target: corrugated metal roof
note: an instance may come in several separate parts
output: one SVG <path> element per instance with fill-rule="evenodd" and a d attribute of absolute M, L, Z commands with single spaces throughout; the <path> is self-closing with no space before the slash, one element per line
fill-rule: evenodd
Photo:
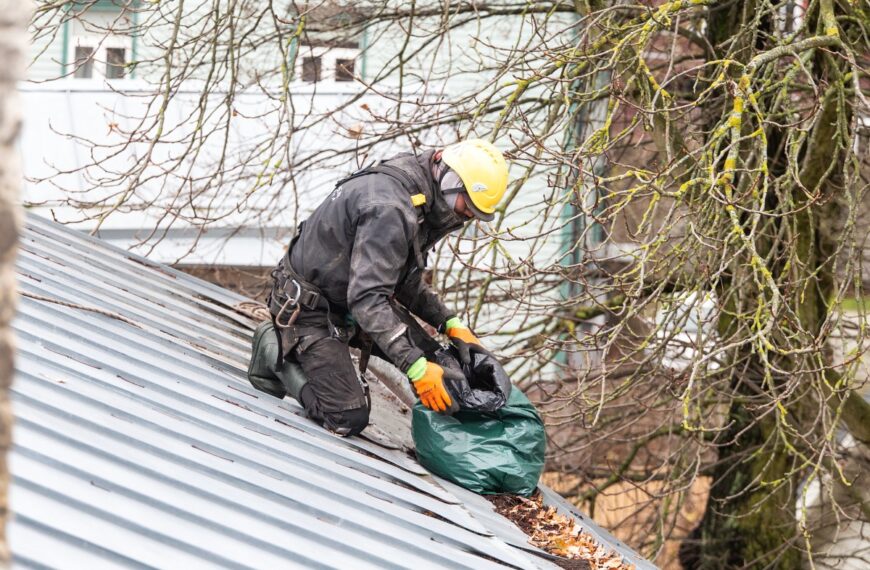
<path fill-rule="evenodd" d="M 14 327 L 18 336 L 17 376 L 12 390 L 15 418 L 9 535 L 15 566 L 63 568 L 151 567 L 170 568 L 321 568 L 494 567 L 553 568 L 510 522 L 495 514 L 483 499 L 434 478 L 406 454 L 360 438 L 337 438 L 308 421 L 295 401 L 271 398 L 250 388 L 245 376 L 253 322 L 231 308 L 247 299 L 36 217 L 29 216 L 17 264 L 22 297 Z M 626 548 L 625 555 L 643 567 L 643 561 Z"/>

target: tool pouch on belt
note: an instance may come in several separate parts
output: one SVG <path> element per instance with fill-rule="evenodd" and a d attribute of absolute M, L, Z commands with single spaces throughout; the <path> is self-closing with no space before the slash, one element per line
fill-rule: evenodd
<path fill-rule="evenodd" d="M 258 326 L 254 334 L 251 359 L 248 370 L 248 379 L 254 387 L 275 397 L 282 398 L 288 395 L 298 400 L 303 386 L 308 382 L 300 365 L 289 360 L 284 361 L 281 366 L 276 366 L 276 356 L 279 349 L 277 339 L 271 322 L 265 321 Z"/>

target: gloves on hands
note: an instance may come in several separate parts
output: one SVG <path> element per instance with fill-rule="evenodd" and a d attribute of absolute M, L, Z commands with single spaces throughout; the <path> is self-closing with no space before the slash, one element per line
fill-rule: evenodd
<path fill-rule="evenodd" d="M 444 385 L 444 369 L 440 366 L 421 357 L 409 369 L 407 373 L 412 382 L 421 402 L 426 408 L 438 412 L 446 412 L 453 407 L 453 402 Z M 453 373 L 448 370 L 448 374 Z"/>
<path fill-rule="evenodd" d="M 426 408 L 440 413 L 456 411 L 459 405 L 455 406 L 444 384 L 445 375 L 450 379 L 452 374 L 461 376 L 460 372 L 446 370 L 437 364 L 421 357 L 411 365 L 407 372 L 422 403 Z M 454 317 L 447 320 L 445 324 L 446 333 L 452 343 L 456 348 L 463 364 L 471 364 L 471 356 L 472 352 L 490 353 L 482 345 L 480 341 L 460 319 Z"/>
<path fill-rule="evenodd" d="M 464 325 L 460 319 L 454 317 L 445 322 L 446 333 L 450 340 L 457 350 L 462 364 L 467 365 L 471 364 L 471 353 L 476 352 L 489 353 L 482 345 L 480 341 L 471 331 L 468 327 Z"/>

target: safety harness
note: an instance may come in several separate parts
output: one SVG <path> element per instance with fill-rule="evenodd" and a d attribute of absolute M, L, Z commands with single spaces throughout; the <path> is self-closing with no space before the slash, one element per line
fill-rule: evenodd
<path fill-rule="evenodd" d="M 322 327 L 301 327 L 294 325 L 302 309 L 313 311 L 322 310 L 327 314 L 326 322 L 333 336 L 340 336 L 339 328 L 345 328 L 333 322 L 333 308 L 324 294 L 318 287 L 306 280 L 293 269 L 290 260 L 293 247 L 301 235 L 305 221 L 301 222 L 282 260 L 272 272 L 273 286 L 267 300 L 278 344 L 277 368 L 283 365 L 283 352 L 281 336 L 281 329 L 293 329 L 293 334 L 298 337 L 323 333 Z M 397 180 L 404 189 L 409 192 L 412 205 L 417 209 L 418 223 L 422 222 L 429 210 L 425 194 L 412 191 L 417 187 L 409 175 L 401 169 L 382 162 L 366 167 L 338 181 L 335 186 L 336 189 L 356 178 L 367 175 L 380 173 Z M 372 342 L 368 335 L 364 335 L 367 340 L 361 339 L 363 346 L 359 363 L 360 373 L 365 372 L 372 349 Z M 413 244 L 416 264 L 421 271 L 426 266 L 419 239 L 415 239 Z"/>
<path fill-rule="evenodd" d="M 349 181 L 359 177 L 371 174 L 383 174 L 395 179 L 409 193 L 412 205 L 417 209 L 417 220 L 419 225 L 429 212 L 430 208 L 425 195 L 415 191 L 416 185 L 412 178 L 403 170 L 389 164 L 384 161 L 380 162 L 362 169 L 341 180 L 336 183 L 336 189 Z M 413 243 L 416 265 L 422 271 L 425 267 L 425 259 L 422 252 L 422 246 L 417 238 Z"/>

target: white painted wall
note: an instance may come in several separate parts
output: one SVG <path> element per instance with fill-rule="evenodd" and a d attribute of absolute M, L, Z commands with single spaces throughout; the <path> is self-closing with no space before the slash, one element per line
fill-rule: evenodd
<path fill-rule="evenodd" d="M 40 214 L 75 223 L 84 230 L 94 229 L 99 212 L 76 210 L 58 205 L 64 194 L 53 183 L 37 182 L 56 171 L 72 170 L 88 162 L 91 149 L 70 136 L 109 145 L 124 141 L 119 131 L 133 126 L 133 117 L 155 115 L 146 103 L 154 91 L 156 74 L 146 62 L 136 68 L 134 77 L 107 81 L 96 73 L 93 79 L 64 78 L 44 83 L 62 70 L 64 37 L 68 64 L 73 59 L 76 45 L 132 46 L 132 38 L 112 35 L 100 42 L 101 30 L 129 26 L 124 16 L 109 12 L 89 12 L 87 26 L 75 21 L 52 41 L 40 40 L 32 49 L 44 50 L 28 72 L 32 83 L 23 85 L 26 120 L 22 141 L 28 183 L 24 196 Z M 218 191 L 199 196 L 200 208 L 205 204 L 224 218 L 205 235 L 178 221 L 152 235 L 152 230 L 184 180 L 170 178 L 145 185 L 144 200 L 136 201 L 101 224 L 102 235 L 121 246 L 169 262 L 271 265 L 284 245 L 289 230 L 331 190 L 333 181 L 358 166 L 344 162 L 331 170 L 299 173 L 294 188 L 286 184 L 287 165 L 246 165 L 247 174 L 273 177 L 273 183 L 255 191 L 242 211 L 221 211 L 222 206 L 235 205 L 238 196 L 251 193 L 252 181 L 227 183 Z M 365 73 L 364 81 L 386 74 L 382 88 L 386 98 L 370 95 L 340 113 L 339 119 L 294 135 L 293 145 L 301 155 L 354 145 L 354 141 L 344 136 L 343 126 L 373 121 L 361 104 L 375 110 L 388 108 L 399 92 L 398 73 L 390 72 L 405 42 L 405 32 L 392 26 L 374 25 L 361 38 L 363 53 L 344 48 L 297 48 L 296 81 L 290 86 L 297 116 L 312 114 L 311 120 L 360 92 L 360 84 L 334 81 L 335 59 L 358 56 L 356 73 Z M 437 113 L 452 109 L 438 108 L 437 101 L 447 94 L 468 93 L 470 97 L 481 97 L 505 79 L 494 80 L 491 73 L 479 71 L 480 62 L 493 64 L 530 33 L 531 26 L 517 17 L 469 24 L 450 32 L 448 42 L 426 47 L 403 64 L 407 77 L 401 87 L 406 101 L 402 113 L 420 113 L 419 101 L 426 101 L 423 113 Z M 528 186 L 512 207 L 503 244 L 517 258 L 550 258 L 558 251 L 559 237 L 538 214 L 540 201 L 548 195 L 545 180 Z M 253 143 L 269 136 L 273 126 L 249 117 L 264 114 L 278 105 L 262 93 L 253 90 L 236 95 L 239 117 L 232 119 L 228 141 L 229 155 L 237 160 Z M 183 130 L 200 94 L 193 82 L 167 109 L 167 127 Z M 152 26 L 144 37 L 136 38 L 138 59 L 154 59 L 171 32 L 171 21 L 166 20 Z M 276 45 L 263 44 L 248 55 L 244 67 L 250 75 L 276 69 L 281 63 Z M 302 82 L 302 58 L 308 54 L 323 57 L 323 81 L 316 84 Z M 411 55 L 420 45 L 421 37 L 441 22 L 434 18 L 415 20 L 415 32 L 404 52 Z M 67 190 L 80 191 L 89 187 L 87 176 L 99 176 L 99 172 L 64 175 L 54 181 Z M 133 144 L 110 164 L 121 172 L 148 148 L 146 143 Z M 191 18 L 181 31 L 182 37 L 196 35 L 208 26 L 208 19 Z M 453 141 L 457 133 L 422 133 L 423 142 Z M 401 144 L 378 146 L 372 154 L 380 158 L 405 150 Z M 167 158 L 184 151 L 162 144 L 155 150 L 158 157 Z M 198 157 L 191 173 L 206 172 L 211 159 Z M 280 76 L 264 76 L 263 83 L 278 88 Z M 221 142 L 217 137 L 205 147 L 215 156 Z M 225 94 L 215 90 L 208 95 L 218 101 Z M 106 191 L 124 191 L 124 181 Z M 263 211 L 280 212 L 263 221 Z M 535 234 L 544 234 L 534 242 L 523 241 Z M 262 34 L 266 37 L 271 31 L 264 24 Z"/>
<path fill-rule="evenodd" d="M 223 136 L 214 136 L 194 162 L 184 157 L 185 146 L 179 143 L 160 144 L 154 151 L 158 162 L 182 157 L 177 175 L 148 181 L 149 177 L 160 174 L 160 167 L 151 167 L 141 176 L 144 181 L 135 198 L 101 224 L 103 238 L 163 262 L 212 263 L 238 265 L 273 265 L 280 254 L 289 232 L 332 188 L 336 177 L 355 170 L 357 164 L 335 164 L 336 170 L 308 170 L 299 173 L 291 186 L 288 167 L 276 159 L 265 166 L 259 159 L 241 168 L 247 178 L 227 182 L 195 198 L 199 216 L 206 213 L 223 218 L 202 235 L 195 228 L 176 221 L 170 226 L 159 220 L 168 206 L 178 207 L 176 196 L 180 187 L 186 196 L 184 174 L 194 177 L 208 173 L 223 143 Z M 23 197 L 37 213 L 64 222 L 74 222 L 83 230 L 95 229 L 99 212 L 60 206 L 61 200 L 91 186 L 87 176 L 106 176 L 102 169 L 60 175 L 51 182 L 39 180 L 89 163 L 91 154 L 107 154 L 110 149 L 93 149 L 81 141 L 93 141 L 103 145 L 122 144 L 127 138 L 118 131 L 129 128 L 136 122 L 130 118 L 145 114 L 152 87 L 135 79 L 115 82 L 116 93 L 101 89 L 96 81 L 65 80 L 44 85 L 22 85 L 26 126 L 21 140 L 27 183 Z M 240 115 L 231 120 L 228 138 L 229 154 L 237 159 L 254 143 L 272 137 L 272 126 L 256 118 L 275 103 L 261 93 L 239 93 L 234 104 Z M 332 124 L 326 123 L 294 137 L 293 146 L 300 155 L 351 144 L 352 140 L 339 136 Z M 165 128 L 183 133 L 192 128 L 187 116 L 201 94 L 193 90 L 181 93 L 167 108 Z M 300 114 L 334 108 L 355 93 L 300 94 L 296 106 Z M 132 144 L 122 154 L 107 161 L 104 168 L 124 172 L 149 148 L 148 142 Z M 358 105 L 337 116 L 341 122 L 357 122 Z M 129 178 L 104 190 L 108 193 L 125 191 Z M 372 108 L 377 108 L 378 101 L 368 100 Z M 226 94 L 215 92 L 210 95 L 220 98 Z M 152 234 L 155 225 L 163 228 Z M 258 177 L 263 184 L 256 188 Z M 169 239 L 160 239 L 165 232 Z"/>

